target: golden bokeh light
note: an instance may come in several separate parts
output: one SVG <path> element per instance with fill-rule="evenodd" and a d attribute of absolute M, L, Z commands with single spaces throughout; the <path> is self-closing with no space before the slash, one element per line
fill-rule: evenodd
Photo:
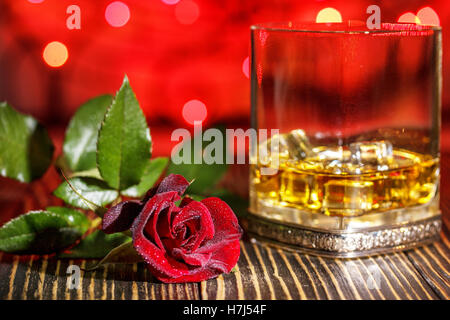
<path fill-rule="evenodd" d="M 48 43 L 43 52 L 43 58 L 46 63 L 51 67 L 55 68 L 60 67 L 65 64 L 69 56 L 67 47 L 62 43 L 57 41 L 53 41 L 53 42 Z"/>
<path fill-rule="evenodd" d="M 333 8 L 326 8 L 321 10 L 320 10 L 316 17 L 316 23 L 341 23 L 342 21 L 342 17 L 339 11 Z"/>

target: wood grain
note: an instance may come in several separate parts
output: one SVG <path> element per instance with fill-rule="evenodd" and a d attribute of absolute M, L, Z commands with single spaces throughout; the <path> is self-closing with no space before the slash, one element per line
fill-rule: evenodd
<path fill-rule="evenodd" d="M 247 241 L 243 241 L 241 245 L 243 253 L 238 264 L 238 270 L 214 280 L 210 280 L 202 283 L 202 298 L 209 299 L 362 299 L 447 299 L 449 287 L 448 272 L 446 278 L 438 277 L 440 286 L 436 288 L 431 285 L 434 278 L 426 279 L 409 257 L 410 252 L 355 259 L 331 259 L 302 254 L 271 247 L 264 244 Z M 425 252 L 434 246 L 439 246 L 448 253 L 449 249 L 443 240 L 430 246 L 414 250 L 414 252 Z M 442 269 L 436 270 L 437 274 L 442 276 L 450 266 L 447 262 L 440 261 Z"/>
<path fill-rule="evenodd" d="M 81 285 L 78 290 L 68 290 L 66 268 L 73 263 L 85 269 L 86 260 L 57 260 L 51 257 L 19 256 L 0 254 L 0 299 L 71 299 L 131 300 L 178 299 L 188 300 L 203 299 L 361 299 L 449 299 L 450 273 L 448 238 L 444 233 L 442 240 L 431 245 L 402 253 L 355 259 L 329 259 L 287 251 L 247 240 L 241 242 L 242 253 L 236 269 L 215 279 L 199 283 L 181 284 L 163 284 L 154 279 L 143 264 L 113 265 L 91 272 L 82 272 Z"/>
<path fill-rule="evenodd" d="M 350 259 L 330 259 L 284 250 L 246 239 L 241 241 L 241 255 L 237 266 L 231 273 L 222 275 L 215 279 L 199 283 L 177 284 L 164 284 L 157 281 L 143 264 L 117 265 L 110 265 L 92 272 L 81 272 L 81 284 L 79 288 L 70 290 L 67 285 L 67 268 L 73 264 L 84 268 L 93 261 L 79 260 L 59 260 L 51 256 L 19 256 L 0 253 L 0 299 L 38 299 L 73 300 L 86 299 L 117 300 L 128 299 L 152 300 L 181 299 L 186 300 L 209 299 L 358 299 L 384 300 L 389 299 L 450 299 L 450 239 L 447 221 L 450 213 L 450 189 L 444 185 L 441 191 L 444 224 L 441 240 L 430 245 L 403 252 L 366 258 Z M 23 212 L 51 205 L 61 205 L 60 201 L 49 195 L 58 183 L 56 173 L 50 170 L 42 182 L 26 186 L 9 181 L 0 184 L 0 205 L 3 211 L 0 217 L 3 222 Z"/>
<path fill-rule="evenodd" d="M 164 300 L 173 299 L 194 300 L 199 299 L 199 284 L 164 284 L 160 283 L 152 277 L 145 266 L 141 264 L 118 265 L 109 265 L 105 268 L 90 272 L 81 272 L 81 285 L 78 290 L 68 289 L 67 284 L 68 278 L 67 267 L 72 264 L 85 268 L 86 261 L 78 260 L 58 260 L 46 257 L 40 258 L 25 256 L 21 257 L 3 254 L 0 258 L 0 299 L 29 300 L 41 299 L 50 300 L 77 300 L 84 299 L 91 300 L 95 299 L 104 300 Z"/>

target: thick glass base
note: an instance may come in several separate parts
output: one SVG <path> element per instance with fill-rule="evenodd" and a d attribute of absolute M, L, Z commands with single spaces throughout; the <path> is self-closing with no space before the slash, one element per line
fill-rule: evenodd
<path fill-rule="evenodd" d="M 359 257 L 409 249 L 438 239 L 441 228 L 441 217 L 438 197 L 423 205 L 354 217 L 336 217 L 320 214 L 300 211 L 294 208 L 282 207 L 276 207 L 255 197 L 251 197 L 253 201 L 250 208 L 251 212 L 243 222 L 245 228 L 251 236 L 285 247 L 323 256 L 342 258 Z"/>

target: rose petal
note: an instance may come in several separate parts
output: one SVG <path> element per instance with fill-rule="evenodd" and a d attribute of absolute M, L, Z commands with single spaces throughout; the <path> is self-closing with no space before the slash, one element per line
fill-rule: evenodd
<path fill-rule="evenodd" d="M 181 209 L 181 210 L 178 214 L 174 216 L 172 223 L 172 230 L 174 231 L 178 227 L 182 225 L 186 225 L 192 228 L 192 224 L 190 223 L 192 219 L 199 219 L 199 223 L 198 230 L 191 230 L 192 238 L 189 242 L 189 250 L 193 252 L 197 249 L 204 240 L 208 240 L 213 238 L 215 231 L 213 221 L 211 218 L 210 212 L 206 206 L 200 202 L 196 201 L 191 201 L 191 202 Z"/>
<path fill-rule="evenodd" d="M 239 239 L 242 231 L 233 212 L 229 206 L 218 198 L 209 198 L 200 202 L 191 201 L 178 211 L 168 210 L 174 202 L 179 199 L 179 193 L 175 190 L 154 195 L 146 204 L 131 228 L 133 235 L 133 243 L 138 253 L 143 257 L 151 271 L 158 279 L 166 283 L 197 282 L 213 278 L 224 272 L 229 272 L 237 262 L 240 252 Z M 197 231 L 193 238 L 195 250 L 190 252 L 180 245 L 180 239 L 173 239 L 166 235 L 171 235 L 176 228 L 181 229 L 186 228 Z M 158 234 L 163 245 L 155 243 L 152 239 Z M 150 231 L 147 238 L 144 229 L 150 223 Z M 167 223 L 171 224 L 172 233 L 167 233 Z M 157 219 L 156 228 L 152 230 L 154 223 L 152 219 Z M 199 224 L 193 223 L 193 219 L 198 219 Z M 163 233 L 165 238 L 160 238 Z"/>
<path fill-rule="evenodd" d="M 168 256 L 166 251 L 160 248 L 152 241 L 145 236 L 144 231 L 145 227 L 149 221 L 150 217 L 161 207 L 168 206 L 175 201 L 179 200 L 178 192 L 174 191 L 157 194 L 150 199 L 145 205 L 141 212 L 132 225 L 131 229 L 133 236 L 133 243 L 136 250 L 144 259 L 147 263 L 153 274 L 158 278 L 177 278 L 189 273 L 188 266 Z"/>
<path fill-rule="evenodd" d="M 195 255 L 212 253 L 208 263 L 202 267 L 190 270 L 187 274 L 181 275 L 177 278 L 160 275 L 159 279 L 164 282 L 169 283 L 192 282 L 197 282 L 213 278 L 223 273 L 230 272 L 232 268 L 236 265 L 240 255 L 240 244 L 239 240 L 242 234 L 242 230 L 239 225 L 238 221 L 231 208 L 223 201 L 217 198 L 208 198 L 201 201 L 208 209 L 214 222 L 215 232 L 213 239 L 206 241 L 194 252 Z"/>
<path fill-rule="evenodd" d="M 228 242 L 224 244 L 221 250 L 215 250 L 212 255 L 210 259 L 209 268 L 214 269 L 219 273 L 226 273 L 230 272 L 237 262 L 239 258 L 240 254 L 240 244 L 239 240 L 235 240 Z"/>
<path fill-rule="evenodd" d="M 214 239 L 212 239 L 213 242 L 217 242 L 221 240 L 220 237 L 221 237 L 225 240 L 240 239 L 243 233 L 242 229 L 239 225 L 237 218 L 231 208 L 225 202 L 220 199 L 216 197 L 212 197 L 201 200 L 201 202 L 207 207 L 211 215 L 214 225 L 215 230 L 215 234 Z"/>
<path fill-rule="evenodd" d="M 158 220 L 156 228 L 157 228 L 160 238 L 169 238 L 174 239 L 175 237 L 171 229 L 171 221 L 173 220 L 173 216 L 179 212 L 180 208 L 176 207 L 174 203 L 169 209 L 164 211 L 160 216 Z"/>
<path fill-rule="evenodd" d="M 154 213 L 150 216 L 149 220 L 144 229 L 147 233 L 153 240 L 160 249 L 164 250 L 164 247 L 161 241 L 160 236 L 160 232 L 157 228 L 158 222 L 160 215 L 170 215 L 175 205 L 172 201 L 171 203 L 163 202 L 154 209 Z M 162 230 L 163 232 L 167 232 L 166 230 Z M 162 220 L 167 220 L 165 219 L 163 218 Z"/>
<path fill-rule="evenodd" d="M 189 182 L 181 175 L 177 174 L 171 174 L 167 176 L 167 177 L 163 179 L 159 185 L 157 190 L 156 193 L 161 193 L 171 191 L 177 191 L 179 196 L 181 197 L 189 186 Z"/>
<path fill-rule="evenodd" d="M 203 267 L 204 266 L 208 263 L 212 255 L 212 253 L 187 253 L 182 250 L 178 248 L 175 248 L 172 250 L 172 254 L 175 258 L 184 260 L 188 265 L 197 266 Z"/>
<path fill-rule="evenodd" d="M 240 242 L 236 238 L 235 240 L 222 243 L 219 242 L 221 250 L 215 251 L 212 253 L 211 257 L 205 266 L 190 270 L 186 273 L 177 277 L 170 277 L 160 274 L 158 279 L 166 283 L 198 282 L 214 278 L 223 273 L 228 273 L 236 264 L 240 255 Z M 199 254 L 197 251 L 195 254 Z"/>
<path fill-rule="evenodd" d="M 201 201 L 208 209 L 211 215 L 215 229 L 215 234 L 213 239 L 206 241 L 195 253 L 203 253 L 212 252 L 213 254 L 211 260 L 222 267 L 229 272 L 234 266 L 236 264 L 240 254 L 239 240 L 242 235 L 242 230 L 238 223 L 237 218 L 232 210 L 225 202 L 220 199 L 215 197 L 211 197 Z"/>
<path fill-rule="evenodd" d="M 158 279 L 166 283 L 200 282 L 214 278 L 223 273 L 228 273 L 236 264 L 240 254 L 240 245 L 239 240 L 234 240 L 236 241 L 226 243 L 222 248 L 223 250 L 213 253 L 211 257 L 205 266 L 190 270 L 186 273 L 177 277 L 169 277 L 159 274 Z"/>
<path fill-rule="evenodd" d="M 188 196 L 185 196 L 182 200 L 179 206 L 181 208 L 182 208 L 191 202 L 195 200 Z"/>
<path fill-rule="evenodd" d="M 131 226 L 134 220 L 138 215 L 142 207 L 142 202 L 135 200 L 131 200 L 127 201 L 124 201 L 110 208 L 105 214 L 102 221 L 102 229 L 105 233 L 109 234 L 123 231 L 128 230 Z"/>
<path fill-rule="evenodd" d="M 180 197 L 181 197 L 189 186 L 189 182 L 181 175 L 175 174 L 170 174 L 161 181 L 157 186 L 153 188 L 148 191 L 144 198 L 144 202 L 148 201 L 152 197 L 156 194 L 162 193 L 170 191 L 176 191 Z"/>

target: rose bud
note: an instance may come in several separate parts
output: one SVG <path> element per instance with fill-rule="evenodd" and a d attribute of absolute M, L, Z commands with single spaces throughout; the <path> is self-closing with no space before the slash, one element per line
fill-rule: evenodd
<path fill-rule="evenodd" d="M 219 198 L 211 197 L 198 202 L 185 196 L 178 207 L 174 204 L 180 199 L 189 185 L 185 178 L 180 175 L 171 174 L 162 181 L 159 185 L 148 192 L 143 201 L 130 200 L 122 202 L 108 210 L 103 219 L 102 229 L 106 233 L 120 232 L 131 228 L 134 247 L 147 263 L 150 270 L 158 279 L 166 283 L 197 282 L 213 278 L 222 273 L 229 272 L 237 263 L 240 253 L 240 246 L 239 242 L 242 232 L 237 219 L 231 208 Z"/>

